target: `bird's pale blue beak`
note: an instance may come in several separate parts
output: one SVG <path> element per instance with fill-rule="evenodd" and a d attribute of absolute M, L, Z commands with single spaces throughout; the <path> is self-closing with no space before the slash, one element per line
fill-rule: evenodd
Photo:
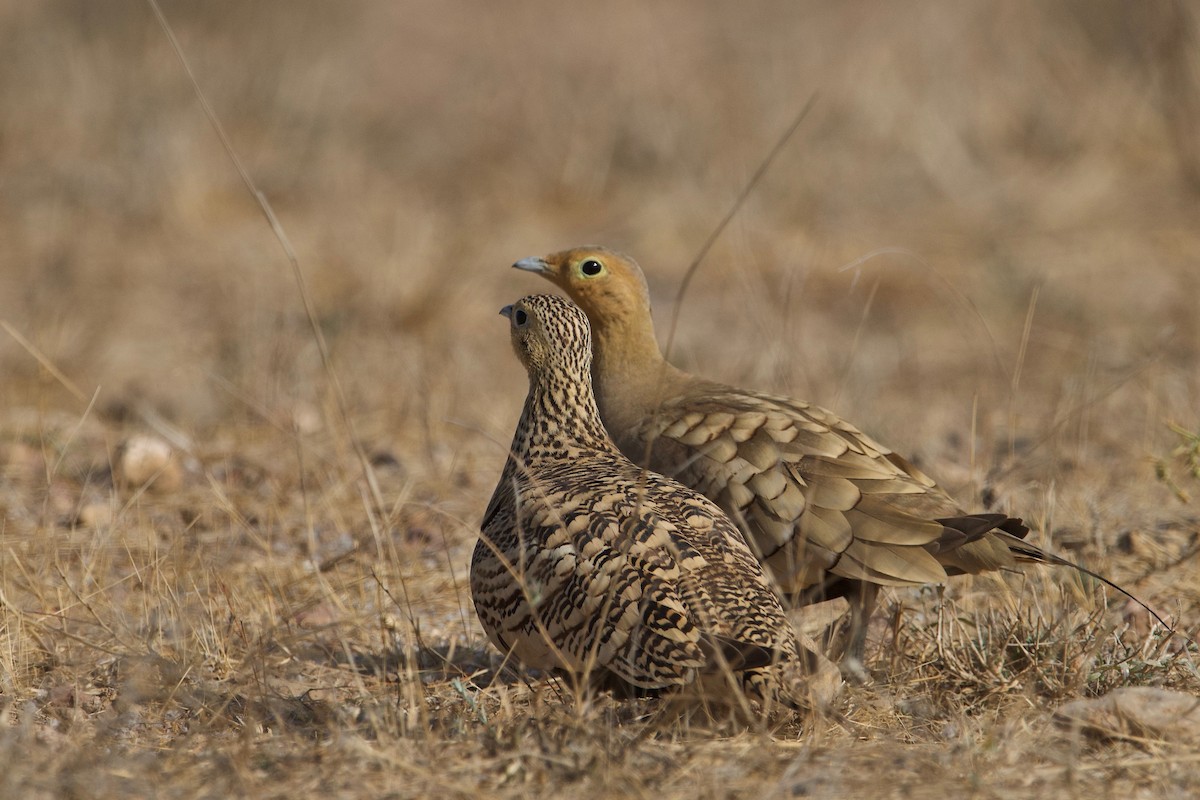
<path fill-rule="evenodd" d="M 552 272 L 550 265 L 542 258 L 536 257 L 521 259 L 511 266 L 516 269 L 542 274 L 548 274 Z"/>
<path fill-rule="evenodd" d="M 505 306 L 501 309 L 499 313 L 503 316 L 511 319 L 513 309 L 513 305 L 510 304 Z"/>

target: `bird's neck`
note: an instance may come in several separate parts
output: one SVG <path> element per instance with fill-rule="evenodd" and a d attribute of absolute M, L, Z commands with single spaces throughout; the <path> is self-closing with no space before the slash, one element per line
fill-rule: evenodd
<path fill-rule="evenodd" d="M 665 360 L 657 342 L 652 324 L 647 313 L 639 319 L 619 318 L 593 324 L 594 352 L 592 375 L 600 413 L 609 430 L 620 444 L 622 436 L 644 418 L 655 411 L 661 399 L 670 395 L 676 385 L 688 377 Z"/>
<path fill-rule="evenodd" d="M 573 377 L 554 374 L 536 376 L 530 383 L 530 387 L 513 441 L 512 452 L 515 458 L 524 463 L 543 458 L 575 458 L 583 451 L 615 451 L 615 447 L 604 428 L 587 374 Z"/>

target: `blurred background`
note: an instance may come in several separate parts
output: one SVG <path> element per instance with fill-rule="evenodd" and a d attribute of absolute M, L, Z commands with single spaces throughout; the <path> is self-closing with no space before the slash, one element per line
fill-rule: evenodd
<path fill-rule="evenodd" d="M 943 480 L 958 487 L 1027 446 L 1038 482 L 1096 457 L 1112 458 L 1104 472 L 1118 482 L 1132 469 L 1152 482 L 1147 459 L 1173 442 L 1166 419 L 1195 428 L 1200 399 L 1200 55 L 1197 4 L 1100 2 L 688 2 L 577 4 L 542 2 L 162 2 L 198 82 L 295 248 L 359 436 L 390 451 L 410 474 L 461 475 L 485 500 L 523 397 L 525 377 L 510 354 L 499 306 L 549 285 L 508 268 L 515 259 L 585 243 L 603 243 L 637 257 L 651 279 L 661 337 L 677 311 L 676 361 L 717 378 L 789 393 L 829 406 L 901 451 L 944 462 Z M 0 317 L 80 389 L 77 398 L 10 332 L 0 332 L 0 424 L 13 436 L 60 411 L 77 420 L 95 392 L 93 416 L 119 427 L 154 415 L 204 443 L 228 426 L 318 429 L 330 422 L 331 394 L 288 260 L 213 131 L 176 56 L 146 2 L 8 2 L 0 7 Z M 701 267 L 681 307 L 673 303 L 687 265 L 798 111 L 815 96 L 811 112 Z"/>

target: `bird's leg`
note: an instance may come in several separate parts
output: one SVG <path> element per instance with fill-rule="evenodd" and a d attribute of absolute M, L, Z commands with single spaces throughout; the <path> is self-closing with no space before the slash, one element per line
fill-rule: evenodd
<path fill-rule="evenodd" d="M 865 669 L 865 648 L 870 618 L 875 608 L 879 589 L 877 584 L 866 581 L 858 581 L 847 595 L 849 603 L 849 619 L 844 635 L 845 644 L 841 654 L 840 664 L 844 679 L 858 683 L 865 683 L 869 677 Z"/>

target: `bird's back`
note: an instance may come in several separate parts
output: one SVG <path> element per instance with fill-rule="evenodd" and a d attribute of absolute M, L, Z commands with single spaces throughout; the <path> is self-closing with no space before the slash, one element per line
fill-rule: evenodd
<path fill-rule="evenodd" d="M 986 534 L 998 527 L 1022 537 L 1028 529 L 1002 515 L 967 515 L 927 476 L 896 454 L 824 408 L 789 399 L 697 379 L 615 436 L 627 453 L 641 455 L 649 467 L 666 473 L 710 498 L 751 534 L 753 548 L 787 592 L 797 592 L 824 579 L 827 573 L 884 585 L 914 585 L 942 581 L 950 574 L 1000 568 L 1015 563 L 1005 543 Z"/>
<path fill-rule="evenodd" d="M 597 681 L 612 676 L 636 688 L 654 689 L 689 683 L 700 673 L 717 668 L 717 659 L 741 661 L 733 666 L 744 669 L 798 656 L 795 642 L 781 607 L 740 534 L 711 502 L 674 481 L 639 468 L 617 453 L 594 452 L 509 466 L 490 505 L 472 563 L 472 588 L 480 616 L 497 646 L 532 666 L 594 672 Z"/>

